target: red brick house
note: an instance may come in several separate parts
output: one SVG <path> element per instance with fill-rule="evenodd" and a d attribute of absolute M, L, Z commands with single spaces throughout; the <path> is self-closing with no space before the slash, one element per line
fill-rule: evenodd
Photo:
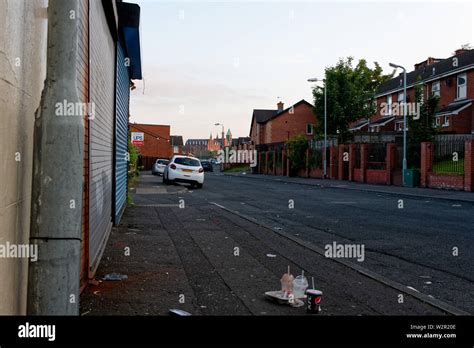
<path fill-rule="evenodd" d="M 160 158 L 169 159 L 172 155 L 172 150 L 170 142 L 170 125 L 160 125 L 146 124 L 130 123 L 129 126 L 130 132 L 140 132 L 144 133 L 144 142 L 143 146 L 138 147 L 140 155 L 143 157 L 151 158 L 155 159 Z"/>
<path fill-rule="evenodd" d="M 435 121 L 441 133 L 448 134 L 469 134 L 474 133 L 474 110 L 473 106 L 474 96 L 474 49 L 458 49 L 452 57 L 441 59 L 431 57 L 424 61 L 415 65 L 415 69 L 407 74 L 407 103 L 415 103 L 415 91 L 414 87 L 421 84 L 423 88 L 423 100 L 425 100 L 432 94 L 438 95 L 440 99 Z M 369 120 L 363 119 L 351 124 L 351 132 L 370 132 L 374 133 L 385 132 L 403 132 L 403 113 L 398 107 L 403 100 L 403 73 L 397 76 L 386 82 L 379 87 L 376 95 L 377 111 Z M 417 108 L 413 107 L 412 112 Z"/>
<path fill-rule="evenodd" d="M 257 109 L 253 110 L 250 132 L 250 137 L 253 145 L 266 144 L 282 143 L 295 136 L 300 135 L 304 135 L 309 139 L 313 139 L 315 132 L 316 118 L 313 112 L 313 105 L 304 100 L 302 100 L 288 108 L 284 109 L 284 103 L 278 102 L 276 110 L 267 110 Z"/>

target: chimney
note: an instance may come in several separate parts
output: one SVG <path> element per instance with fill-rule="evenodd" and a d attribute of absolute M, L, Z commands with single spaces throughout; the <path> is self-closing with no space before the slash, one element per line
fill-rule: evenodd
<path fill-rule="evenodd" d="M 417 69 L 432 65 L 439 62 L 441 60 L 432 57 L 428 57 L 426 60 L 419 63 L 415 64 L 415 70 L 417 70 Z"/>
<path fill-rule="evenodd" d="M 455 50 L 454 55 L 456 55 L 464 53 L 470 50 L 468 48 L 462 47 L 462 48 Z"/>
<path fill-rule="evenodd" d="M 284 103 L 280 101 L 277 103 L 278 112 L 279 112 L 283 111 L 284 105 Z"/>

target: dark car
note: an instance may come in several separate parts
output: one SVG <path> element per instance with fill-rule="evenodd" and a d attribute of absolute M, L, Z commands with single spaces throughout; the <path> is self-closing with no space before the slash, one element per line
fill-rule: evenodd
<path fill-rule="evenodd" d="M 204 171 L 208 171 L 212 172 L 213 171 L 213 167 L 210 161 L 206 160 L 202 160 L 201 162 L 202 168 L 203 166 Z"/>

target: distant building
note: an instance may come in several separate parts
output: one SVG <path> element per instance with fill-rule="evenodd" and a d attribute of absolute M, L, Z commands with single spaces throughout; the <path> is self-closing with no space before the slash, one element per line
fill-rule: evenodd
<path fill-rule="evenodd" d="M 193 138 L 187 140 L 183 150 L 184 152 L 192 154 L 199 157 L 204 156 L 208 156 L 212 152 L 216 152 L 222 149 L 222 139 L 217 134 L 214 139 L 211 133 L 208 139 L 197 139 Z M 228 146 L 232 141 L 232 134 L 229 128 L 226 137 L 224 139 L 224 146 Z"/>

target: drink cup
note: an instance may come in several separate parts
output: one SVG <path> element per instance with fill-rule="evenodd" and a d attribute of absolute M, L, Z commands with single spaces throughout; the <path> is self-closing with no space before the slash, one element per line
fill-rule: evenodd
<path fill-rule="evenodd" d="M 307 300 L 307 309 L 306 309 L 308 313 L 318 314 L 320 310 L 320 304 L 322 296 L 322 291 L 314 289 L 308 289 L 306 290 Z"/>

